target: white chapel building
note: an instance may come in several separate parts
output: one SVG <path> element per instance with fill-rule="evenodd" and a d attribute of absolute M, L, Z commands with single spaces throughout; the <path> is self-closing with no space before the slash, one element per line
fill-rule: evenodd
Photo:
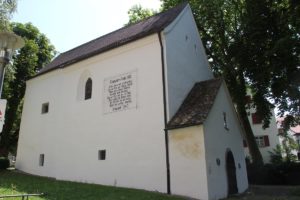
<path fill-rule="evenodd" d="M 243 193 L 248 187 L 243 142 L 243 132 L 224 81 L 214 78 L 209 66 L 190 7 L 185 3 L 142 21 L 115 31 L 70 50 L 61 54 L 27 82 L 17 154 L 16 168 L 25 172 L 58 179 L 149 190 L 192 197 L 197 199 L 210 200 L 224 198 L 230 194 Z"/>

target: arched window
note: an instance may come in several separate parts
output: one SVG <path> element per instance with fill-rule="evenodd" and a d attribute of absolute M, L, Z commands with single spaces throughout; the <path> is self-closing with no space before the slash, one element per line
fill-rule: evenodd
<path fill-rule="evenodd" d="M 90 99 L 92 96 L 92 79 L 90 78 L 88 78 L 87 82 L 86 80 L 85 89 L 85 100 Z"/>

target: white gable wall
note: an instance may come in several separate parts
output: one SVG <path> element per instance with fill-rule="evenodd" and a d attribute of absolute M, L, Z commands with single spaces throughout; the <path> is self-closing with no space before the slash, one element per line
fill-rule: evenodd
<path fill-rule="evenodd" d="M 193 17 L 192 12 L 188 5 L 177 18 L 167 27 L 163 31 L 165 51 L 166 73 L 168 112 L 169 120 L 174 115 L 193 86 L 197 82 L 207 80 L 213 78 L 213 75 L 210 69 L 205 52 Z"/>
<path fill-rule="evenodd" d="M 234 107 L 230 101 L 231 99 L 228 92 L 223 82 L 220 88 L 212 108 L 204 124 L 204 131 L 206 155 L 208 177 L 209 199 L 213 200 L 226 197 L 228 192 L 228 188 L 226 172 L 226 163 L 225 156 L 227 150 L 231 150 L 233 154 L 235 162 L 238 191 L 240 193 L 244 192 L 248 188 L 248 184 L 245 159 L 242 142 L 242 131 L 239 125 L 239 122 L 234 111 Z M 225 130 L 224 125 L 224 119 L 223 112 L 226 112 L 226 119 L 229 130 Z M 220 166 L 217 165 L 216 159 L 220 159 Z"/>
<path fill-rule="evenodd" d="M 166 192 L 166 168 L 163 109 L 162 70 L 160 48 L 157 34 L 150 36 L 121 47 L 74 64 L 68 67 L 45 74 L 28 81 L 23 112 L 16 167 L 23 171 L 39 175 L 54 177 L 60 179 L 85 182 L 136 188 Z M 110 113 L 104 113 L 104 79 L 130 72 L 136 71 L 137 77 L 137 108 Z M 79 83 L 90 73 L 93 83 L 92 99 L 88 100 L 82 100 L 78 97 Z M 45 102 L 49 102 L 49 113 L 41 115 L 41 105 Z M 37 164 L 41 153 L 45 153 L 45 163 L 42 168 Z M 98 160 L 98 150 L 106 150 L 106 160 Z"/>

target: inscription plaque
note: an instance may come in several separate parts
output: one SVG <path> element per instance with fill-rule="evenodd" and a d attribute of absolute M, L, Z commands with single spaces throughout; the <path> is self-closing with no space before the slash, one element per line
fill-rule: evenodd
<path fill-rule="evenodd" d="M 129 109 L 136 108 L 137 104 L 136 95 L 136 78 L 137 74 L 136 70 L 131 72 L 112 77 L 108 78 L 104 80 L 104 113 L 110 113 L 124 110 Z"/>

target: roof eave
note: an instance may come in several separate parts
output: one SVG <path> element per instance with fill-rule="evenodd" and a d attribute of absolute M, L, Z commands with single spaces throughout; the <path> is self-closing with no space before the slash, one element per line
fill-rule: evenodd
<path fill-rule="evenodd" d="M 136 41 L 143 38 L 154 34 L 161 33 L 163 29 L 161 29 L 156 31 L 155 31 L 147 33 L 148 34 L 141 34 L 138 36 L 136 36 L 131 39 L 130 38 L 126 41 L 120 44 L 113 44 L 109 46 L 106 47 L 108 48 L 101 49 L 97 51 L 92 52 L 88 54 L 78 57 L 77 58 L 61 64 L 54 68 L 50 68 L 50 69 L 39 73 L 27 79 L 28 80 L 35 78 L 39 76 L 55 70 L 64 68 L 71 65 L 86 59 L 97 55 L 111 50 L 125 45 L 132 42 Z"/>
<path fill-rule="evenodd" d="M 171 130 L 183 128 L 187 128 L 193 126 L 203 125 L 204 122 L 197 122 L 199 123 L 186 124 L 182 125 L 170 126 L 165 129 L 166 130 Z"/>

